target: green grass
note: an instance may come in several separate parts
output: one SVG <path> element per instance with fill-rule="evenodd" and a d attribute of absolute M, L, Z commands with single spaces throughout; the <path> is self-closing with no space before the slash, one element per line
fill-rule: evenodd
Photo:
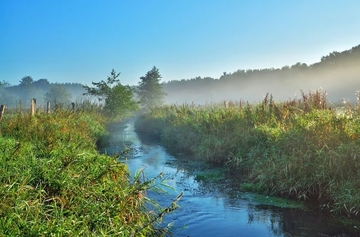
<path fill-rule="evenodd" d="M 266 195 L 248 192 L 244 192 L 241 196 L 243 198 L 261 205 L 267 205 L 285 208 L 301 209 L 305 210 L 308 208 L 301 202 L 296 200 L 292 200 L 287 198 L 283 198 L 269 195 Z"/>
<path fill-rule="evenodd" d="M 5 115 L 1 124 L 0 145 L 0 236 L 159 236 L 161 230 L 155 228 L 152 223 L 156 223 L 158 219 L 157 215 L 148 212 L 146 206 L 149 201 L 145 195 L 147 189 L 158 189 L 154 184 L 156 180 L 163 180 L 160 176 L 150 180 L 137 178 L 131 181 L 127 168 L 124 164 L 118 162 L 115 158 L 99 154 L 96 148 L 96 139 L 107 133 L 105 129 L 105 118 L 95 112 L 70 111 L 61 109 L 50 114 L 38 113 L 33 117 L 21 112 Z"/>
<path fill-rule="evenodd" d="M 147 113 L 139 117 L 136 123 L 136 131 L 152 134 L 161 140 L 164 145 L 176 151 L 190 153 L 201 159 L 227 167 L 233 173 L 246 178 L 245 182 L 251 185 L 254 190 L 262 193 L 301 200 L 319 202 L 331 212 L 356 217 L 360 215 L 360 105 L 347 105 L 340 110 L 333 108 L 326 100 L 326 93 L 321 91 L 302 93 L 301 99 L 276 102 L 270 96 L 266 96 L 262 102 L 255 104 L 229 102 L 222 105 L 195 106 L 187 104 L 180 106 L 175 105 L 153 108 Z"/>
<path fill-rule="evenodd" d="M 225 180 L 226 179 L 224 169 L 220 169 L 219 168 L 215 169 L 212 169 L 207 171 L 197 172 L 195 175 L 195 180 L 199 182 L 199 181 L 206 182 L 220 182 Z"/>

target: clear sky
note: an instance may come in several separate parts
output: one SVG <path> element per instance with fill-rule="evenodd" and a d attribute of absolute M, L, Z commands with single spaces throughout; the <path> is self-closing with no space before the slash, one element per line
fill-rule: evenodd
<path fill-rule="evenodd" d="M 311 64 L 333 51 L 343 51 L 360 44 L 360 0 L 193 0 L 33 0 L 0 0 L 0 81 L 4 80 L 15 86 L 25 76 L 31 76 L 35 80 L 45 78 L 52 82 L 78 82 L 90 85 L 92 81 L 98 81 L 106 79 L 112 69 L 121 73 L 120 80 L 122 84 L 136 85 L 141 77 L 154 66 L 159 68 L 163 81 L 189 79 L 198 76 L 219 78 L 223 72 L 233 72 L 239 69 L 247 69 L 276 68 L 301 62 Z"/>

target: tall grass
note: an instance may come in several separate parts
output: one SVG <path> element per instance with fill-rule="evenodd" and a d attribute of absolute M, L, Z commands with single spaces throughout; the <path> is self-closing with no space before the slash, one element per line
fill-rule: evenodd
<path fill-rule="evenodd" d="M 222 105 L 210 105 L 202 107 L 191 105 L 178 106 L 174 105 L 155 108 L 140 117 L 136 124 L 137 131 L 155 134 L 167 146 L 173 149 L 194 154 L 198 158 L 227 166 L 232 173 L 246 175 L 247 187 L 258 191 L 303 200 L 316 200 L 331 212 L 353 216 L 359 216 L 360 206 L 360 107 L 348 105 L 340 110 L 334 108 L 326 101 L 326 92 L 319 90 L 314 92 L 302 93 L 301 98 L 276 103 L 271 96 L 267 95 L 262 102 L 255 104 L 227 102 Z"/>
<path fill-rule="evenodd" d="M 131 182 L 126 166 L 112 157 L 101 155 L 97 152 L 95 143 L 98 137 L 106 133 L 104 126 L 105 118 L 93 111 L 68 111 L 60 108 L 50 114 L 38 113 L 33 117 L 20 111 L 5 116 L 1 124 L 0 141 L 0 236 L 158 236 L 161 232 L 151 224 L 159 219 L 157 215 L 149 213 L 146 207 L 147 199 L 143 194 L 147 189 L 154 187 L 154 182 L 163 178 L 157 177 L 151 180 L 136 179 Z"/>

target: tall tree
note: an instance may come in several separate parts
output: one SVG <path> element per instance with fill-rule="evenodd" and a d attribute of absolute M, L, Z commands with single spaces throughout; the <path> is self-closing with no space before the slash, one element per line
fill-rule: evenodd
<path fill-rule="evenodd" d="M 133 91 L 129 86 L 124 86 L 119 83 L 112 88 L 111 92 L 110 92 L 105 100 L 105 105 L 104 109 L 106 113 L 112 117 L 116 117 L 123 118 L 128 115 L 133 111 L 138 109 L 138 103 L 134 100 L 134 96 Z"/>
<path fill-rule="evenodd" d="M 32 77 L 30 76 L 27 76 L 23 77 L 20 81 L 20 85 L 24 86 L 28 86 L 32 85 L 34 81 Z"/>
<path fill-rule="evenodd" d="M 120 75 L 120 73 L 116 73 L 114 69 L 112 69 L 111 74 L 112 75 L 108 76 L 106 81 L 102 80 L 99 82 L 92 82 L 93 86 L 95 86 L 96 87 L 92 87 L 85 85 L 84 88 L 87 92 L 82 95 L 88 95 L 92 96 L 97 97 L 99 101 L 104 101 L 109 96 L 111 92 L 113 87 L 118 84 L 120 84 L 120 80 L 118 78 Z"/>
<path fill-rule="evenodd" d="M 123 86 L 118 78 L 120 75 L 120 73 L 116 73 L 114 69 L 113 69 L 110 76 L 108 76 L 106 81 L 103 80 L 99 82 L 91 82 L 96 87 L 90 87 L 86 85 L 84 87 L 87 92 L 83 94 L 97 97 L 99 101 L 101 101 L 105 103 L 104 109 L 107 114 L 113 117 L 118 117 L 122 118 L 138 108 L 138 106 L 133 97 L 134 97 L 133 91 L 130 86 Z"/>
<path fill-rule="evenodd" d="M 24 76 L 20 81 L 19 87 L 20 91 L 19 92 L 20 98 L 24 104 L 29 104 L 31 99 L 35 97 L 36 97 L 36 89 L 34 86 L 34 81 L 32 77 L 30 76 Z"/>
<path fill-rule="evenodd" d="M 141 77 L 140 76 L 140 80 L 138 88 L 137 93 L 139 97 L 141 105 L 148 107 L 151 107 L 159 105 L 163 103 L 165 95 L 167 94 L 163 92 L 162 84 L 161 86 L 160 82 L 161 76 L 158 69 L 154 66 L 151 70 L 147 72 L 145 76 Z"/>
<path fill-rule="evenodd" d="M 54 84 L 50 86 L 50 90 L 45 94 L 44 99 L 46 102 L 50 102 L 53 105 L 68 105 L 72 102 L 70 100 L 72 96 L 71 95 L 66 89 L 65 86 L 58 84 Z"/>

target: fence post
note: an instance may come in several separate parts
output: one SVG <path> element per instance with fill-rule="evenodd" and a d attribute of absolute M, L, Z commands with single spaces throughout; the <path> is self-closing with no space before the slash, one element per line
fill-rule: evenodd
<path fill-rule="evenodd" d="M 34 97 L 31 101 L 31 116 L 34 116 L 35 115 L 36 107 L 36 100 Z"/>
<path fill-rule="evenodd" d="M 0 123 L 1 123 L 5 110 L 6 106 L 2 104 L 0 107 Z"/>
<path fill-rule="evenodd" d="M 49 114 L 50 112 L 50 102 L 47 102 L 47 108 L 46 113 Z"/>

